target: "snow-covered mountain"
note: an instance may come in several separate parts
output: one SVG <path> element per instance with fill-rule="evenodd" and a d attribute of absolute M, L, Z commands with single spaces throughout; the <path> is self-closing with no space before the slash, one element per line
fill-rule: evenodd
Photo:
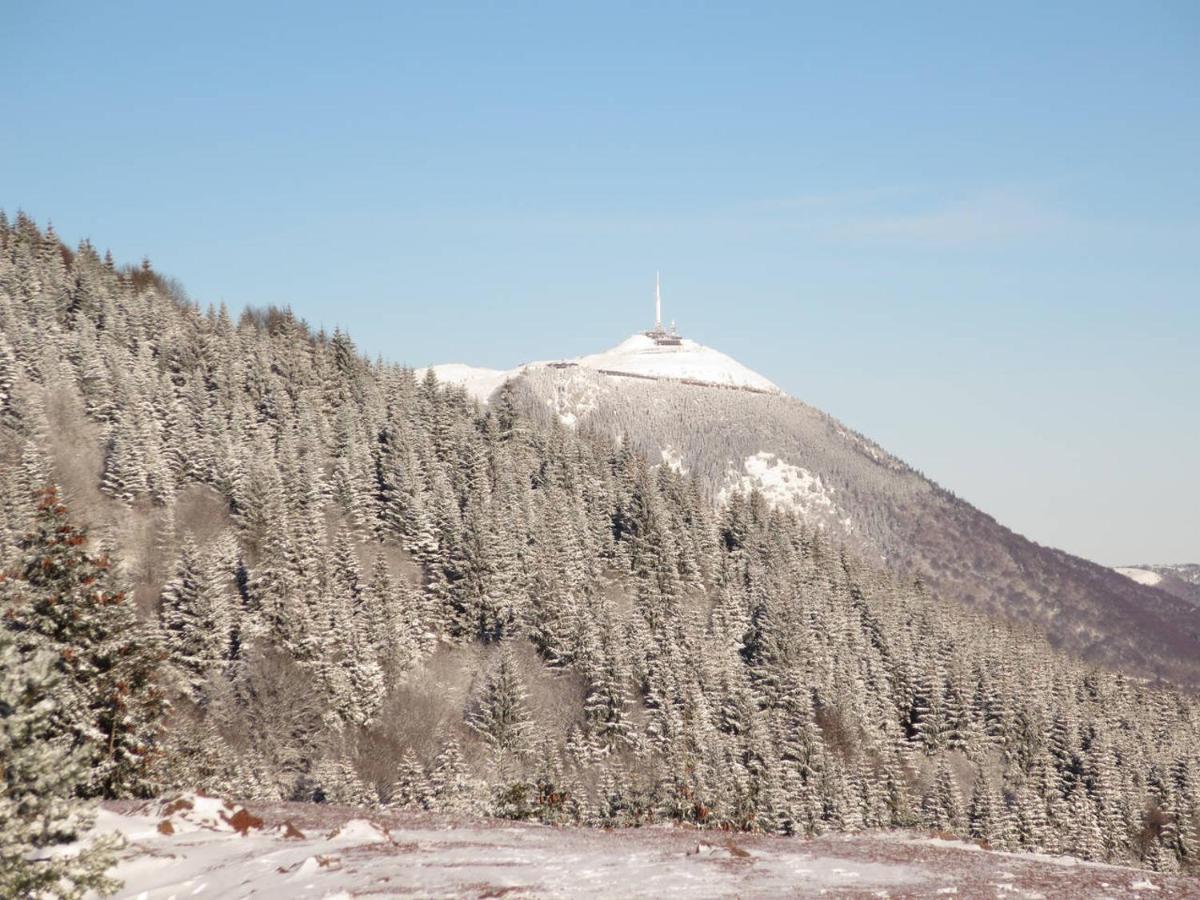
<path fill-rule="evenodd" d="M 519 879 L 504 865 L 504 890 L 575 891 L 579 874 L 541 865 L 565 854 L 600 870 L 627 859 L 647 833 L 677 834 L 650 863 L 647 894 L 689 879 L 713 893 L 702 865 L 737 863 L 731 891 L 794 890 L 799 835 L 882 829 L 914 826 L 1021 848 L 1166 869 L 1198 869 L 1183 827 L 1200 820 L 1200 801 L 1174 786 L 1196 783 L 1200 703 L 1182 692 L 1078 664 L 1029 632 L 986 625 L 954 598 L 1009 613 L 1092 655 L 1198 683 L 1194 612 L 1162 591 L 1022 541 L 822 412 L 750 381 L 742 370 L 661 328 L 596 362 L 527 366 L 500 388 L 485 416 L 466 394 L 358 354 L 348 333 L 318 334 L 285 309 L 202 312 L 150 266 L 119 268 L 86 243 L 71 251 L 22 214 L 11 227 L 0 213 L 0 698 L 27 727 L 5 731 L 13 825 L 0 828 L 2 895 L 33 896 L 72 877 L 98 885 L 107 850 L 60 857 L 84 810 L 66 797 L 168 795 L 115 826 L 130 838 L 116 871 L 131 896 L 357 892 L 494 893 L 488 867 L 461 868 L 462 848 L 491 840 L 470 825 L 440 873 L 429 867 L 421 818 L 325 817 L 321 810 L 382 805 L 414 815 L 527 817 L 564 836 L 568 826 L 632 827 L 626 849 L 568 842 L 541 854 Z M 739 850 L 699 841 L 695 828 L 782 832 Z M 862 887 L 873 869 L 837 862 L 831 889 Z M 122 715 L 112 717 L 113 648 L 120 653 Z M 508 376 L 457 370 L 481 394 Z M 1035 876 L 1048 896 L 1088 891 Z M 877 556 L 936 589 L 882 572 Z M 974 897 L 985 885 L 965 878 L 945 887 Z M 258 819 L 287 797 L 291 802 L 270 825 Z M 759 852 L 767 880 L 746 881 Z M 497 851 L 519 866 L 529 848 Z M 593 876 L 597 893 L 620 881 Z M 866 853 L 894 855 L 871 840 Z"/>
<path fill-rule="evenodd" d="M 649 458 L 697 476 L 716 502 L 756 487 L 769 503 L 791 510 L 814 527 L 845 540 L 854 550 L 884 562 L 904 577 L 919 578 L 943 596 L 957 598 L 985 612 L 1035 626 L 1057 642 L 1097 662 L 1127 666 L 1193 684 L 1200 684 L 1200 609 L 1182 597 L 1139 583 L 1114 571 L 1027 540 L 924 477 L 920 472 L 827 414 L 783 393 L 769 380 L 717 350 L 683 339 L 676 346 L 659 344 L 652 336 L 639 334 L 604 352 L 564 361 L 532 363 L 503 372 L 458 365 L 433 367 L 438 379 L 457 384 L 485 403 L 506 380 L 527 413 L 623 438 Z"/>

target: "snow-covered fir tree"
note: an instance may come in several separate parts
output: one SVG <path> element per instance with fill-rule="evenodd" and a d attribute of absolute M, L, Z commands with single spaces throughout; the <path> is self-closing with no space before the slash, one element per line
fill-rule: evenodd
<path fill-rule="evenodd" d="M 470 726 L 496 751 L 520 754 L 528 750 L 531 737 L 530 717 L 525 705 L 526 691 L 516 670 L 512 651 L 509 642 L 504 642 L 498 650 L 495 666 L 488 674 L 468 719 Z"/>

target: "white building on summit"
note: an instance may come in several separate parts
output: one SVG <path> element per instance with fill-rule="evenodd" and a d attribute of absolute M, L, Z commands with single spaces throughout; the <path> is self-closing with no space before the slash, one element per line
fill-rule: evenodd
<path fill-rule="evenodd" d="M 655 320 L 653 329 L 632 334 L 619 344 L 604 351 L 573 358 L 526 363 L 509 370 L 487 369 L 464 364 L 445 364 L 432 367 L 439 381 L 462 386 L 469 395 L 485 403 L 502 384 L 509 380 L 540 371 L 560 373 L 565 384 L 573 379 L 582 384 L 587 380 L 578 370 L 590 370 L 604 377 L 634 378 L 680 382 L 693 385 L 720 387 L 774 394 L 784 393 L 776 385 L 723 353 L 679 335 L 673 322 L 664 329 L 662 317 L 661 282 L 656 277 Z M 425 369 L 418 369 L 415 373 L 418 378 L 424 377 Z"/>
<path fill-rule="evenodd" d="M 655 327 L 651 330 L 643 333 L 660 346 L 681 346 L 682 339 L 678 334 L 673 320 L 668 331 L 664 329 L 662 323 L 661 281 L 658 273 L 656 273 L 656 308 Z"/>

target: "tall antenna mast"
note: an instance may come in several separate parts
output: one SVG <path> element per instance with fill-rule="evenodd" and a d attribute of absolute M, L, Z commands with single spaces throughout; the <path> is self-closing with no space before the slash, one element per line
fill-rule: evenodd
<path fill-rule="evenodd" d="M 656 318 L 655 331 L 662 331 L 661 302 L 661 288 L 660 275 L 656 271 Z"/>

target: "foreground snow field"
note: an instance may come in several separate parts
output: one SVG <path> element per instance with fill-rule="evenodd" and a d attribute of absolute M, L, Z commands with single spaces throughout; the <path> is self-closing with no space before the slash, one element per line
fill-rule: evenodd
<path fill-rule="evenodd" d="M 119 898 L 249 897 L 328 898 L 417 896 L 510 897 L 760 897 L 828 895 L 858 897 L 993 897 L 1057 898 L 1200 896 L 1198 881 L 1057 858 L 987 852 L 968 844 L 909 834 L 831 836 L 813 840 L 655 828 L 607 832 L 417 814 L 390 814 L 308 804 L 265 804 L 248 810 L 204 797 L 144 805 L 110 804 L 101 810 L 94 831 L 123 833 L 128 844 L 112 874 L 126 882 Z"/>

